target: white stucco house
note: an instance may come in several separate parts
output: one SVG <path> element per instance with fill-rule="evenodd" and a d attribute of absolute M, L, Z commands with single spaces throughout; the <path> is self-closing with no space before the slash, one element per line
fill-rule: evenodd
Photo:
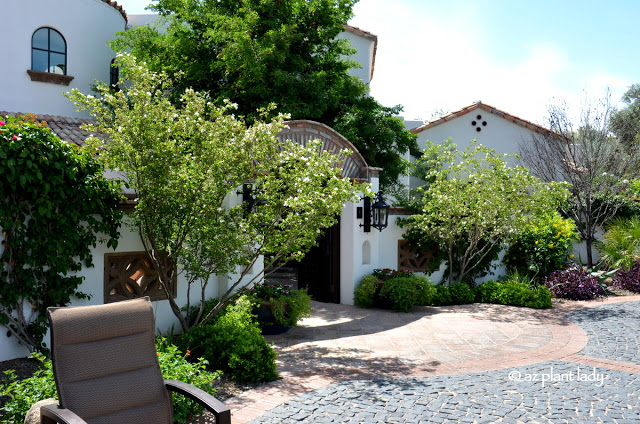
<path fill-rule="evenodd" d="M 83 145 L 88 134 L 79 127 L 89 119 L 87 112 L 77 112 L 74 106 L 63 94 L 74 88 L 90 94 L 94 80 L 114 82 L 115 75 L 111 63 L 116 55 L 106 43 L 130 25 L 142 25 L 154 19 L 148 15 L 127 15 L 125 10 L 112 0 L 28 0 L 3 3 L 3 16 L 12 18 L 5 19 L 1 31 L 6 41 L 3 50 L 4 65 L 0 74 L 0 116 L 35 113 L 64 141 Z M 392 231 L 364 231 L 358 209 L 363 207 L 362 203 L 346 204 L 338 226 L 332 229 L 320 248 L 333 248 L 333 255 L 316 254 L 315 269 L 329 269 L 327 277 L 332 279 L 331 290 L 323 289 L 333 302 L 352 303 L 354 283 L 377 266 L 396 267 L 396 262 L 382 246 L 381 239 L 392 235 Z M 144 291 L 153 288 L 153 276 L 145 259 L 143 248 L 137 234 L 124 227 L 116 252 L 100 244 L 92 252 L 95 266 L 78 272 L 85 279 L 79 290 L 92 296 L 90 300 L 74 300 L 73 305 L 99 304 L 118 300 L 132 295 L 131 290 L 155 298 L 159 293 Z M 368 84 L 373 76 L 377 42 L 375 35 L 351 26 L 347 26 L 340 36 L 349 40 L 358 51 L 353 58 L 363 65 L 351 71 Z M 321 139 L 327 149 L 346 147 L 356 150 L 349 141 L 325 125 L 309 121 L 294 121 L 281 137 L 299 140 Z M 357 151 L 343 167 L 343 175 L 371 182 L 374 191 L 378 188 L 378 169 L 369 168 Z M 29 355 L 27 349 L 1 331 L 0 336 L 0 361 Z M 179 328 L 166 300 L 156 299 L 154 303 L 157 327 L 165 332 L 172 327 Z M 207 295 L 213 297 L 227 288 L 228 278 L 220 275 L 209 286 Z M 178 304 L 186 304 L 186 284 L 178 279 L 176 298 Z"/>

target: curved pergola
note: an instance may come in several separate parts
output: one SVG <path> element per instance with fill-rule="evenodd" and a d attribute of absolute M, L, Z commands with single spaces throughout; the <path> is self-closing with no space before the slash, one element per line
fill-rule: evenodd
<path fill-rule="evenodd" d="M 320 140 L 322 144 L 321 150 L 337 153 L 344 149 L 352 150 L 352 154 L 344 159 L 342 163 L 342 176 L 347 178 L 367 180 L 372 176 L 376 176 L 381 169 L 369 167 L 365 160 L 354 145 L 342 135 L 328 126 L 318 122 L 307 120 L 293 120 L 285 122 L 288 127 L 276 135 L 281 141 L 290 140 L 301 145 L 306 146 L 309 141 L 316 140 Z"/>

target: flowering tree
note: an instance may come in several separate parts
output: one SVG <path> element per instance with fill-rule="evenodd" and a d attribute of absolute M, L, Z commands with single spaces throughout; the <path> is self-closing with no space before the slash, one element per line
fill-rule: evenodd
<path fill-rule="evenodd" d="M 421 238 L 435 242 L 445 253 L 449 268 L 449 284 L 455 279 L 462 281 L 473 277 L 482 264 L 495 258 L 501 246 L 535 215 L 542 211 L 554 210 L 569 194 L 560 182 L 546 184 L 532 176 L 524 166 L 508 167 L 506 161 L 507 155 L 499 155 L 489 148 L 473 143 L 463 151 L 456 151 L 450 141 L 441 145 L 429 144 L 418 167 L 424 170 L 425 185 L 417 189 L 421 195 L 415 206 L 419 212 L 408 219 L 410 238 Z"/>
<path fill-rule="evenodd" d="M 284 115 L 269 121 L 258 120 L 248 128 L 243 119 L 233 115 L 234 105 L 215 106 L 202 94 L 186 89 L 177 107 L 168 98 L 176 95 L 171 81 L 164 73 L 151 73 L 130 55 L 121 55 L 117 60 L 123 80 L 117 92 L 104 84 L 97 85 L 102 98 L 84 95 L 75 90 L 70 96 L 79 107 L 89 110 L 98 122 L 90 129 L 106 134 L 106 140 L 88 140 L 108 168 L 121 173 L 127 184 L 136 191 L 138 200 L 131 219 L 151 259 L 183 330 L 208 321 L 221 310 L 235 291 L 254 282 L 263 276 L 264 270 L 254 273 L 253 279 L 245 278 L 261 256 L 265 258 L 264 268 L 291 259 L 300 259 L 315 242 L 322 229 L 333 225 L 345 202 L 357 199 L 358 185 L 340 176 L 340 163 L 349 152 L 322 152 L 318 144 L 312 143 L 306 147 L 290 142 L 280 143 L 275 135 L 283 128 Z M 170 295 L 177 272 L 184 272 L 188 283 L 189 300 L 194 286 L 199 290 L 200 310 L 189 323 L 186 317 L 191 305 L 178 305 Z M 204 316 L 205 289 L 212 275 L 234 274 L 232 283 L 213 310 Z M 234 205 L 230 198 L 246 183 L 251 183 L 253 200 L 250 205 Z"/>

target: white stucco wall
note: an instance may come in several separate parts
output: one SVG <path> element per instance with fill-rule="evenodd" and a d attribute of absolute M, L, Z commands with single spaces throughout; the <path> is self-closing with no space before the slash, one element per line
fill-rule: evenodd
<path fill-rule="evenodd" d="M 358 51 L 348 59 L 358 62 L 361 66 L 361 68 L 353 68 L 349 71 L 351 75 L 358 77 L 363 81 L 368 84 L 371 82 L 371 70 L 374 51 L 374 41 L 365 37 L 353 33 L 348 31 L 344 31 L 338 35 L 337 39 L 345 39 L 350 41 L 352 47 Z"/>
<path fill-rule="evenodd" d="M 520 150 L 519 145 L 532 137 L 532 131 L 520 125 L 511 122 L 491 113 L 481 109 L 477 109 L 467 114 L 424 130 L 418 133 L 418 144 L 420 149 L 424 149 L 426 140 L 436 143 L 440 143 L 450 138 L 461 149 L 469 146 L 472 139 L 477 138 L 478 143 L 494 149 L 501 154 L 518 154 Z M 482 131 L 477 131 L 478 127 Z M 476 125 L 471 124 L 475 121 Z"/>
<path fill-rule="evenodd" d="M 0 109 L 12 112 L 26 112 L 77 117 L 87 117 L 86 113 L 75 112 L 75 106 L 66 98 L 61 95 L 75 87 L 86 93 L 91 93 L 91 87 L 95 79 L 108 82 L 111 60 L 116 56 L 107 45 L 107 41 L 113 39 L 116 32 L 125 30 L 125 19 L 119 11 L 101 0 L 23 0 L 19 1 L 5 1 L 2 5 L 3 23 L 0 29 L 0 38 L 6 41 L 3 45 L 3 62 L 0 81 Z M 74 77 L 69 86 L 32 81 L 26 71 L 31 69 L 31 39 L 34 31 L 42 27 L 50 27 L 58 31 L 65 38 L 67 46 L 67 75 Z"/>

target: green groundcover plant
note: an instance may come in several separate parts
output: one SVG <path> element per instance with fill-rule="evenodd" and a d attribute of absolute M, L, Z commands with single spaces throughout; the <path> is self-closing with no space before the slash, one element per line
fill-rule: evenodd
<path fill-rule="evenodd" d="M 22 423 L 28 411 L 36 402 L 50 398 L 57 398 L 57 394 L 51 361 L 40 354 L 34 354 L 30 356 L 42 362 L 42 368 L 34 373 L 32 377 L 22 380 L 16 380 L 14 370 L 6 371 L 12 382 L 6 385 L 0 385 L 0 395 L 8 397 L 8 401 L 0 410 L 0 422 L 4 424 Z M 220 378 L 220 372 L 212 372 L 205 370 L 208 362 L 202 358 L 190 363 L 187 358 L 191 355 L 191 351 L 182 352 L 174 345 L 170 343 L 164 338 L 159 338 L 156 343 L 156 347 L 161 370 L 164 378 L 178 380 L 195 386 L 215 396 L 216 391 L 212 384 Z M 193 401 L 178 394 L 173 394 L 173 414 L 175 423 L 187 423 L 193 415 L 202 412 L 203 408 Z"/>

